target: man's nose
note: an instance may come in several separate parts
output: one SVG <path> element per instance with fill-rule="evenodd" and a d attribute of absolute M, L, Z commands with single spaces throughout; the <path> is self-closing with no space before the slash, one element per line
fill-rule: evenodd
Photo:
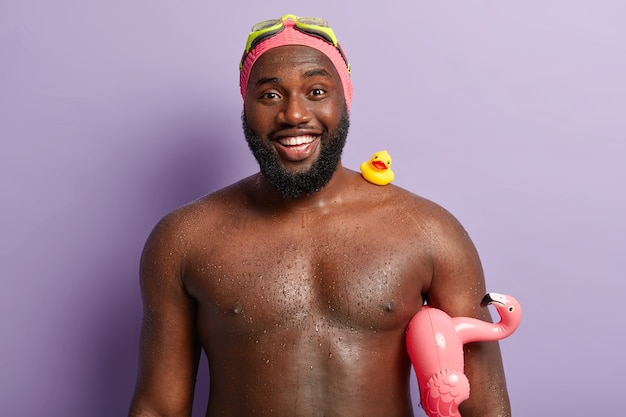
<path fill-rule="evenodd" d="M 294 126 L 298 126 L 311 120 L 311 113 L 308 107 L 308 104 L 306 98 L 294 96 L 292 97 L 288 97 L 284 102 L 283 107 L 278 115 L 278 120 L 280 123 Z"/>

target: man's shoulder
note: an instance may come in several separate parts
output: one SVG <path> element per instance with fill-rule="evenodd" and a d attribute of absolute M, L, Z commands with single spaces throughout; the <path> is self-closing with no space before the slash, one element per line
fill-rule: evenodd
<path fill-rule="evenodd" d="M 225 216 L 234 214 L 233 211 L 240 207 L 245 207 L 245 202 L 254 181 L 254 176 L 252 176 L 198 198 L 172 210 L 162 217 L 156 225 L 155 230 L 159 230 L 163 233 L 167 234 L 180 233 L 190 233 L 199 228 L 203 228 L 219 222 Z"/>
<path fill-rule="evenodd" d="M 241 201 L 245 200 L 248 193 L 249 185 L 249 178 L 237 182 L 212 192 L 188 203 L 173 212 L 179 215 L 204 215 L 205 212 L 213 212 L 220 211 L 222 208 L 240 204 Z"/>
<path fill-rule="evenodd" d="M 387 190 L 380 190 L 384 191 L 385 197 L 381 206 L 386 206 L 396 216 L 410 218 L 422 227 L 426 225 L 433 227 L 445 227 L 459 222 L 452 213 L 441 204 L 429 198 L 413 192 L 407 189 L 397 185 L 389 184 Z"/>
<path fill-rule="evenodd" d="M 443 209 L 441 205 L 426 197 L 395 184 L 390 184 L 383 186 L 379 186 L 373 191 L 380 194 L 380 198 L 383 203 L 383 205 L 401 210 L 416 210 L 425 214 L 432 213 L 436 214 L 438 212 Z"/>

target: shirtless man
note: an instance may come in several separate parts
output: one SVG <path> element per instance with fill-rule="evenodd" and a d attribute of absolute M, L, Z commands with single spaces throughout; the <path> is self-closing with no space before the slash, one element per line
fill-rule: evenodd
<path fill-rule="evenodd" d="M 410 364 L 404 337 L 409 319 L 427 302 L 455 316 L 471 316 L 490 321 L 489 312 L 478 305 L 486 290 L 480 262 L 471 240 L 456 219 L 438 205 L 393 185 L 375 186 L 357 173 L 342 166 L 340 160 L 348 129 L 348 115 L 352 94 L 348 68 L 332 31 L 316 21 L 287 16 L 254 28 L 242 59 L 241 84 L 244 101 L 243 125 L 248 143 L 260 165 L 259 173 L 174 211 L 159 222 L 146 243 L 141 263 L 141 285 L 144 305 L 139 374 L 130 416 L 190 416 L 200 351 L 206 352 L 210 368 L 210 389 L 207 416 L 249 417 L 254 416 L 413 417 L 410 393 Z M 470 399 L 461 405 L 462 416 L 510 416 L 510 408 L 498 343 L 473 343 L 466 347 L 466 371 L 472 387 Z"/>

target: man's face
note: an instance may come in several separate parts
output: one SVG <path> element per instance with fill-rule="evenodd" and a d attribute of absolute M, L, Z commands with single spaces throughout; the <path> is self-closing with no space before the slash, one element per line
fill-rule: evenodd
<path fill-rule="evenodd" d="M 314 193 L 323 187 L 331 178 L 339 163 L 348 132 L 349 122 L 342 86 L 334 67 L 325 55 L 312 48 L 301 46 L 284 46 L 267 51 L 257 60 L 250 74 L 243 117 L 244 132 L 249 145 L 261 168 L 261 172 L 285 198 L 294 198 Z"/>

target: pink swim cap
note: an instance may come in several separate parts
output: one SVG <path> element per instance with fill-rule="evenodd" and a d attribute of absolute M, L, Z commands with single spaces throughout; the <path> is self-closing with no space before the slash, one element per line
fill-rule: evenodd
<path fill-rule="evenodd" d="M 242 97 L 245 101 L 247 87 L 250 73 L 255 62 L 261 55 L 271 49 L 282 46 L 291 45 L 299 45 L 311 47 L 325 54 L 333 64 L 340 78 L 342 85 L 347 108 L 350 109 L 353 92 L 353 88 L 347 64 L 337 48 L 324 40 L 312 35 L 309 35 L 295 28 L 295 22 L 289 19 L 283 21 L 284 27 L 282 31 L 260 42 L 252 48 L 242 63 L 240 74 L 240 89 Z"/>

